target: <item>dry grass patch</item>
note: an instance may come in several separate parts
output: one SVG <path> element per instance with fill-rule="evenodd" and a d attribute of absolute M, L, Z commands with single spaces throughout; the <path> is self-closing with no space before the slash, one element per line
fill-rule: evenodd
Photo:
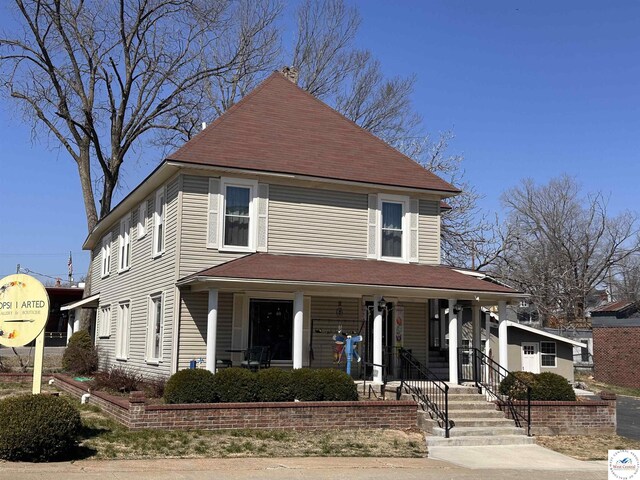
<path fill-rule="evenodd" d="M 29 378 L 29 381 L 23 382 L 0 382 L 0 399 L 6 398 L 12 396 L 24 394 L 32 392 L 32 382 Z M 47 384 L 43 383 L 41 387 L 42 393 L 48 393 L 57 392 L 57 390 L 51 387 Z"/>
<path fill-rule="evenodd" d="M 580 460 L 608 460 L 608 450 L 614 450 L 627 449 L 636 450 L 640 449 L 640 441 L 630 439 L 616 435 L 588 436 L 566 435 L 559 436 L 536 436 L 536 441 L 539 445 Z"/>
<path fill-rule="evenodd" d="M 586 384 L 590 390 L 594 391 L 594 393 L 599 394 L 602 390 L 612 392 L 618 395 L 623 395 L 636 397 L 640 397 L 640 389 L 636 388 L 624 387 L 612 385 L 597 381 L 590 376 L 584 375 L 577 375 L 575 380 Z"/>

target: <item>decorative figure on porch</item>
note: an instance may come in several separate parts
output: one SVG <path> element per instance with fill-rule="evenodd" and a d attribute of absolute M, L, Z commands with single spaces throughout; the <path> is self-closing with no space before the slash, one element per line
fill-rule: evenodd
<path fill-rule="evenodd" d="M 346 372 L 349 376 L 351 373 L 351 364 L 354 356 L 356 357 L 356 361 L 360 363 L 361 358 L 357 352 L 356 347 L 356 343 L 362 342 L 363 338 L 361 335 L 355 336 L 348 335 L 346 339 L 346 349 L 347 357 L 346 368 Z"/>
<path fill-rule="evenodd" d="M 332 339 L 335 343 L 334 346 L 334 363 L 340 364 L 343 354 L 344 348 L 346 341 L 346 336 L 342 333 L 342 329 L 340 328 L 337 334 L 333 335 Z"/>

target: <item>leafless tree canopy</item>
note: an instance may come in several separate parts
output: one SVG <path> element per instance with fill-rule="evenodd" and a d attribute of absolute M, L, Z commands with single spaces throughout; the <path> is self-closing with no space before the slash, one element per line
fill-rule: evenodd
<path fill-rule="evenodd" d="M 601 193 L 584 195 L 576 181 L 569 176 L 563 176 L 543 185 L 537 185 L 531 180 L 526 180 L 519 186 L 503 194 L 503 202 L 509 213 L 506 225 L 508 229 L 506 248 L 497 263 L 497 271 L 506 281 L 531 294 L 543 320 L 553 318 L 569 322 L 583 318 L 588 298 L 595 288 L 604 284 L 612 271 L 623 266 L 625 262 L 640 249 L 638 217 L 635 213 L 625 212 L 613 217 L 608 212 L 606 199 Z"/>

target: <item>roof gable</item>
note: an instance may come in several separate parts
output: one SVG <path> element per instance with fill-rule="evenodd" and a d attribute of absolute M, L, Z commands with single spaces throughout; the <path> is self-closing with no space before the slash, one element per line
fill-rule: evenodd
<path fill-rule="evenodd" d="M 343 116 L 287 79 L 276 71 L 255 89 L 182 147 L 168 156 L 166 160 L 231 168 L 302 175 L 315 177 L 439 191 L 448 194 L 457 194 L 459 190 Z"/>

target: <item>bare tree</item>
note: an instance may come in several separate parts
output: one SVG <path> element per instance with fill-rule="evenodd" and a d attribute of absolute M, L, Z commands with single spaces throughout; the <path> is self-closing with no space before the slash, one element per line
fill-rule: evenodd
<path fill-rule="evenodd" d="M 510 230 L 508 247 L 500 257 L 498 271 L 507 281 L 532 294 L 544 320 L 554 317 L 570 322 L 583 318 L 588 296 L 605 281 L 609 271 L 622 264 L 624 260 L 640 250 L 638 216 L 626 211 L 614 217 L 608 215 L 607 202 L 602 194 L 583 195 L 575 179 L 566 176 L 551 180 L 547 185 L 538 186 L 531 180 L 526 180 L 519 186 L 504 193 L 503 202 L 510 213 L 506 223 Z"/>
<path fill-rule="evenodd" d="M 636 253 L 622 260 L 608 276 L 606 280 L 615 300 L 634 302 L 640 304 L 640 254 Z"/>

